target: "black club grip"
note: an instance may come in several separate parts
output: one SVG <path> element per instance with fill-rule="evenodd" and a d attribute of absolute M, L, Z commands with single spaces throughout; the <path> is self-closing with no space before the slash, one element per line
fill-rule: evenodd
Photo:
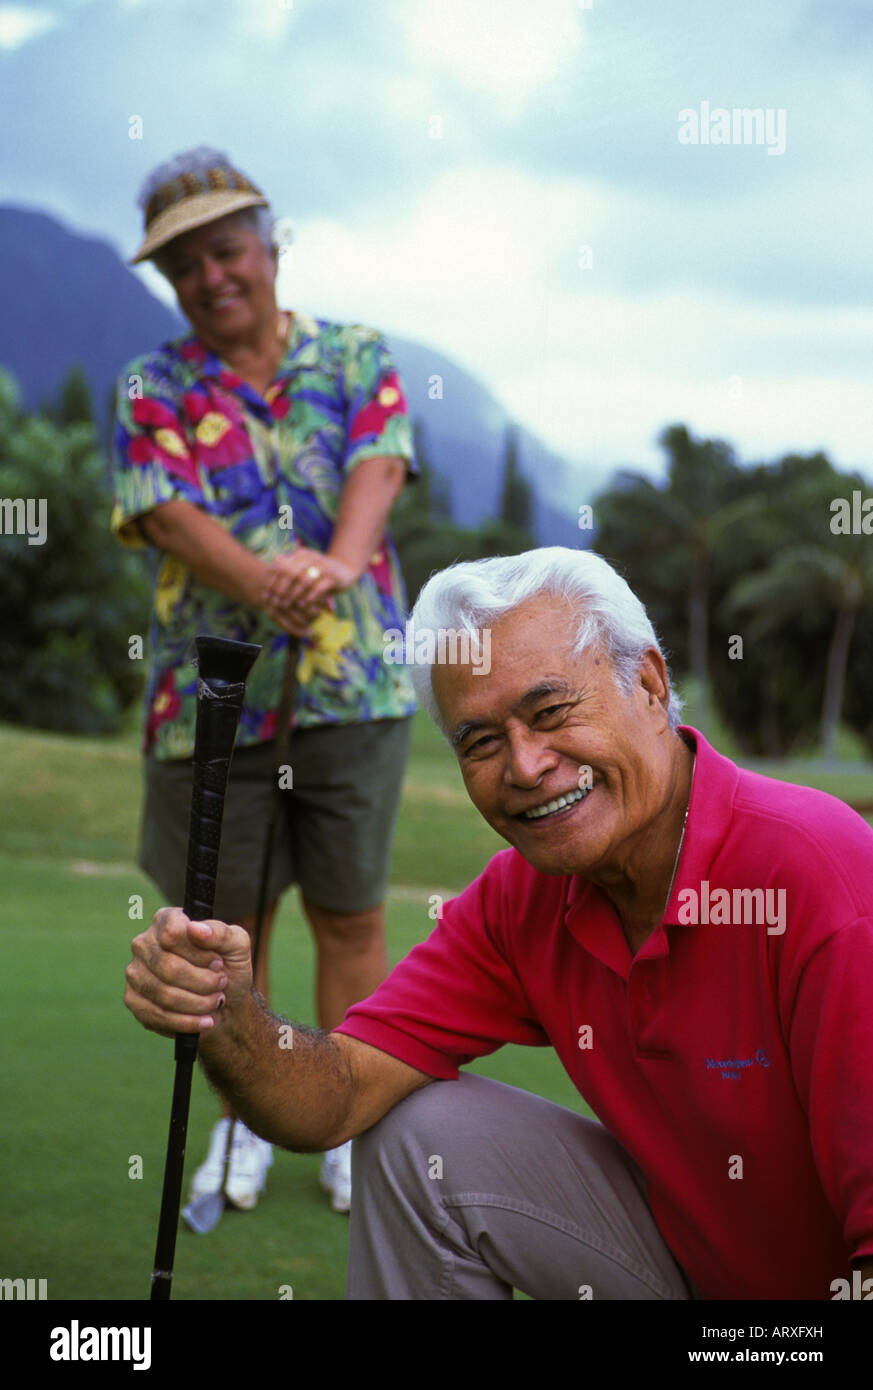
<path fill-rule="evenodd" d="M 260 646 L 201 635 L 196 642 L 198 657 L 198 689 L 192 797 L 183 909 L 191 920 L 209 918 L 213 914 L 225 792 L 235 738 L 245 696 L 245 679 L 260 650 Z"/>

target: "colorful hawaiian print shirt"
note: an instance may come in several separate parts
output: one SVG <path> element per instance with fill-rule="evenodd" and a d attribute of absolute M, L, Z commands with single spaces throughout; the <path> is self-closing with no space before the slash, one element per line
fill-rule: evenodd
<path fill-rule="evenodd" d="M 139 548 L 150 545 L 136 518 L 163 502 L 180 499 L 198 505 L 266 563 L 301 544 L 323 552 L 329 546 L 343 482 L 359 461 L 376 456 L 403 456 L 411 475 L 417 473 L 404 393 L 383 338 L 375 330 L 294 315 L 284 360 L 263 398 L 193 336 L 176 339 L 130 364 L 119 383 L 114 448 L 112 529 L 122 544 Z M 196 715 L 195 636 L 203 631 L 263 645 L 251 672 L 236 746 L 252 745 L 273 738 L 288 637 L 263 614 L 206 586 L 172 555 L 156 550 L 157 571 L 149 649 L 144 751 L 162 760 L 192 755 Z M 298 727 L 405 717 L 416 708 L 407 666 L 385 663 L 383 632 L 405 626 L 406 594 L 394 546 L 387 533 L 360 580 L 318 616 L 301 648 L 295 718 Z"/>

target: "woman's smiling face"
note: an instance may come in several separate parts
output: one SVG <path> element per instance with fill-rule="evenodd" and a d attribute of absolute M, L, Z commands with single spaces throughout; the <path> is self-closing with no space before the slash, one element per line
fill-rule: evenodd
<path fill-rule="evenodd" d="M 162 265 L 175 291 L 180 308 L 201 340 L 221 353 L 222 346 L 252 338 L 272 325 L 277 313 L 275 291 L 276 260 L 263 244 L 255 228 L 237 213 L 175 238 L 164 251 Z"/>

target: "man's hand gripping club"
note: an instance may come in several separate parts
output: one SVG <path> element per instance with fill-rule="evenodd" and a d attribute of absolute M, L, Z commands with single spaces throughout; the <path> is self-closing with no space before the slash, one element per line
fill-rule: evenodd
<path fill-rule="evenodd" d="M 126 969 L 125 1005 L 145 1028 L 168 1037 L 180 1032 L 199 1034 L 199 1056 L 210 1081 L 250 1129 L 278 1146 L 300 1152 L 322 1152 L 369 1128 L 401 1098 L 433 1079 L 388 1054 L 348 1036 L 290 1024 L 272 1014 L 252 987 L 250 937 L 242 927 L 217 921 L 192 922 L 180 908 L 163 908 L 132 944 L 133 959 Z"/>
<path fill-rule="evenodd" d="M 195 1032 L 203 1035 L 214 1029 L 225 1006 L 229 1016 L 250 994 L 252 983 L 250 937 L 243 928 L 217 921 L 191 922 L 180 908 L 161 908 L 148 929 L 132 941 L 133 960 L 126 969 L 125 1004 L 144 1027 L 166 1036 Z"/>

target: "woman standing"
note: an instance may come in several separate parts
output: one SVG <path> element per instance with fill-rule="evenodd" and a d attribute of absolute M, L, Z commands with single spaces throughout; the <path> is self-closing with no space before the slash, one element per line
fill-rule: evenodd
<path fill-rule="evenodd" d="M 255 985 L 268 998 L 268 944 L 280 894 L 296 881 L 317 955 L 316 1003 L 320 1026 L 335 1028 L 350 1005 L 368 996 L 387 973 L 383 907 L 393 831 L 415 703 L 407 670 L 382 661 L 384 630 L 404 626 L 407 596 L 386 524 L 392 503 L 415 468 L 405 396 L 383 339 L 374 330 L 315 319 L 278 308 L 275 287 L 278 258 L 267 199 L 221 152 L 201 146 L 154 170 L 142 192 L 146 236 L 133 261 L 151 260 L 169 281 L 192 331 L 129 364 L 119 386 L 114 445 L 114 532 L 123 545 L 155 547 L 159 563 L 150 636 L 144 744 L 145 790 L 139 862 L 172 904 L 183 900 L 196 698 L 193 638 L 202 630 L 264 646 L 251 674 L 228 786 L 215 912 L 252 930 L 270 802 L 276 786 L 276 717 L 289 636 L 301 638 L 291 757 L 292 790 L 282 794 Z M 270 1146 L 236 1123 L 226 1193 L 243 1210 L 255 1206 L 272 1159 Z M 350 1196 L 349 1145 L 325 1155 L 321 1177 L 336 1210 L 348 1211 Z M 205 1163 L 194 1176 L 192 1197 L 220 1188 L 229 1121 L 226 1106 Z"/>

